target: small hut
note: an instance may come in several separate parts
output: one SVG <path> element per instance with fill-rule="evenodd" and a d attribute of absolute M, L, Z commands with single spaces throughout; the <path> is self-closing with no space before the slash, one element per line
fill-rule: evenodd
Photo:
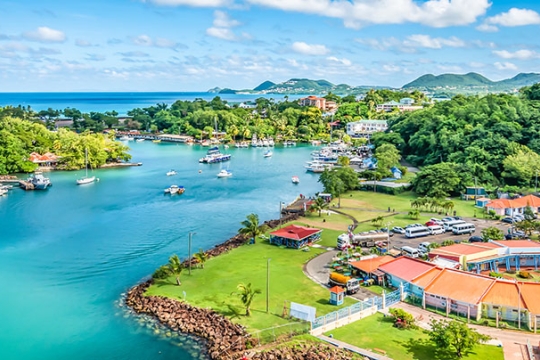
<path fill-rule="evenodd" d="M 330 304 L 337 305 L 337 306 L 342 305 L 344 301 L 345 291 L 342 287 L 337 286 L 333 286 L 335 287 L 330 288 L 330 301 L 329 299 Z"/>
<path fill-rule="evenodd" d="M 295 225 L 289 225 L 289 226 L 282 228 L 270 233 L 270 244 L 275 244 L 275 245 L 298 249 L 311 244 L 315 242 L 320 240 L 320 236 L 322 231 L 323 230 L 315 228 L 311 228 Z"/>

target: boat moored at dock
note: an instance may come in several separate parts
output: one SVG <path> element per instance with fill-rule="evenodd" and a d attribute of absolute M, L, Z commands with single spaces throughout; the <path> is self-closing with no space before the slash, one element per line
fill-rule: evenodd
<path fill-rule="evenodd" d="M 48 188 L 48 187 L 53 185 L 52 184 L 49 178 L 45 177 L 42 172 L 35 172 L 34 174 L 25 181 L 21 181 L 20 183 L 22 188 L 26 189 L 27 190 L 44 190 Z"/>

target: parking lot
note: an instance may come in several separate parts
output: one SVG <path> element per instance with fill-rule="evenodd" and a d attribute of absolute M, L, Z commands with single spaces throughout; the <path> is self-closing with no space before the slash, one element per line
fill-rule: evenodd
<path fill-rule="evenodd" d="M 403 234 L 394 234 L 390 239 L 389 248 L 395 247 L 396 248 L 400 248 L 404 246 L 410 246 L 414 248 L 418 248 L 418 245 L 423 242 L 430 242 L 441 243 L 446 240 L 467 241 L 471 235 L 467 234 L 461 235 L 453 235 L 452 232 L 448 232 L 438 235 L 433 235 L 414 238 L 408 238 Z M 511 224 L 502 223 L 501 221 L 467 218 L 463 218 L 464 221 L 475 225 L 476 230 L 472 235 L 481 236 L 481 231 L 488 227 L 495 227 L 501 229 L 505 235 L 507 234 Z"/>

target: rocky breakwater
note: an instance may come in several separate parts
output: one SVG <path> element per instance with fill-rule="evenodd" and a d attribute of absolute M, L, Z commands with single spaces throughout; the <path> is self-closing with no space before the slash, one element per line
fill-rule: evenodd
<path fill-rule="evenodd" d="M 197 308 L 186 303 L 163 297 L 151 296 L 144 296 L 145 290 L 153 283 L 151 279 L 130 289 L 126 297 L 126 304 L 136 312 L 150 315 L 156 318 L 164 325 L 175 331 L 196 336 L 205 340 L 210 358 L 216 360 L 230 360 L 239 358 L 234 354 L 243 353 L 246 348 L 246 338 L 250 337 L 241 325 L 235 324 L 226 318 L 212 310 Z"/>

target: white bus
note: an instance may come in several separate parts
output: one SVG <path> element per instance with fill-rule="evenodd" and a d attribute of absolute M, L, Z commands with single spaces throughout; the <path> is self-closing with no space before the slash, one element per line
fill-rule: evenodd
<path fill-rule="evenodd" d="M 432 226 L 428 226 L 428 228 L 430 232 L 431 235 L 436 235 L 445 233 L 445 229 L 440 225 L 434 225 Z"/>
<path fill-rule="evenodd" d="M 419 251 L 416 249 L 409 246 L 403 246 L 401 249 L 401 251 L 402 255 L 407 256 L 413 258 L 418 258 L 419 256 Z"/>
<path fill-rule="evenodd" d="M 470 234 L 474 233 L 476 229 L 474 224 L 468 223 L 462 223 L 464 224 L 453 225 L 452 230 L 453 234 L 457 235 L 464 234 Z"/>
<path fill-rule="evenodd" d="M 405 234 L 407 238 L 414 238 L 418 237 L 427 236 L 431 234 L 429 229 L 427 227 L 423 226 L 416 226 L 418 227 L 414 227 L 406 229 Z"/>
<path fill-rule="evenodd" d="M 454 221 L 443 222 L 443 226 L 446 231 L 451 231 L 453 226 L 461 224 L 465 224 L 465 221 L 461 220 L 452 220 Z"/>

